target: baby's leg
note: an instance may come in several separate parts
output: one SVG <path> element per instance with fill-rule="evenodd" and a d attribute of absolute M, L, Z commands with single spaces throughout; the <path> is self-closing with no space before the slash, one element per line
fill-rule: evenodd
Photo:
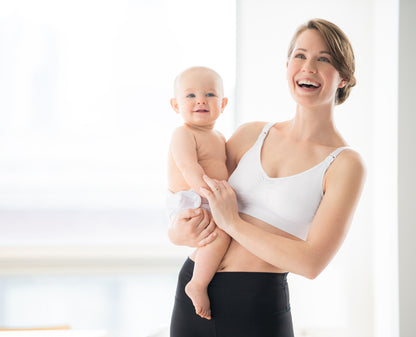
<path fill-rule="evenodd" d="M 186 293 L 191 299 L 195 308 L 196 313 L 202 317 L 207 319 L 211 319 L 210 303 L 207 291 L 208 285 L 216 272 L 221 261 L 229 245 L 231 239 L 225 232 L 218 228 L 216 228 L 217 238 L 211 243 L 198 249 L 196 255 L 193 275 L 192 278 L 185 288 Z"/>

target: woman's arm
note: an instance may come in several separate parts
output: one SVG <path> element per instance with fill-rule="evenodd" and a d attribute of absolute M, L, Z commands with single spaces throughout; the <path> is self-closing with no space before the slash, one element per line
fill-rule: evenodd
<path fill-rule="evenodd" d="M 325 194 L 314 218 L 306 241 L 292 239 L 272 234 L 243 220 L 239 216 L 235 193 L 227 182 L 214 180 L 207 177 L 204 178 L 211 190 L 202 189 L 202 193 L 209 201 L 213 217 L 217 225 L 248 250 L 263 260 L 277 267 L 312 279 L 319 275 L 336 253 L 344 240 L 349 228 L 353 214 L 360 196 L 365 174 L 363 164 L 358 154 L 352 151 L 345 151 L 331 166 L 327 171 L 325 185 Z"/>

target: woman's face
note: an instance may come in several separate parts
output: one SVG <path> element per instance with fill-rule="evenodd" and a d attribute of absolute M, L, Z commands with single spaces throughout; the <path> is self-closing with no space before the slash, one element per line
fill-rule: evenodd
<path fill-rule="evenodd" d="M 291 56 L 287 64 L 287 77 L 291 93 L 297 104 L 307 107 L 313 107 L 325 105 L 335 105 L 335 96 L 337 89 L 343 87 L 346 82 L 340 77 L 339 73 L 332 64 L 333 61 L 328 48 L 320 33 L 316 30 L 312 29 L 308 29 L 299 35 L 297 39 Z"/>

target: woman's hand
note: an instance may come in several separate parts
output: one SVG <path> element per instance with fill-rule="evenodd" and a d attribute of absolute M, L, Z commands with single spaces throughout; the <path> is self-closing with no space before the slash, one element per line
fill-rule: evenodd
<path fill-rule="evenodd" d="M 210 188 L 210 190 L 201 188 L 201 194 L 208 199 L 212 215 L 217 226 L 229 234 L 232 227 L 236 224 L 239 217 L 237 199 L 236 194 L 228 182 L 212 179 L 207 176 L 202 177 Z"/>
<path fill-rule="evenodd" d="M 175 216 L 168 229 L 168 235 L 171 242 L 177 245 L 180 245 L 192 247 L 202 247 L 212 242 L 216 238 L 216 234 L 214 231 L 216 227 L 211 215 L 204 209 L 199 208 L 197 209 L 189 209 L 181 211 Z"/>

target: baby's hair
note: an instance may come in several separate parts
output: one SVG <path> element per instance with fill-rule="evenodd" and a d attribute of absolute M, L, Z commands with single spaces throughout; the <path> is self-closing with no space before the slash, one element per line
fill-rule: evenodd
<path fill-rule="evenodd" d="M 194 71 L 199 71 L 213 74 L 217 79 L 219 82 L 219 87 L 221 95 L 224 95 L 223 82 L 221 76 L 214 70 L 210 68 L 202 66 L 194 66 L 189 68 L 188 68 L 183 71 L 177 75 L 174 81 L 174 95 L 176 98 L 177 94 L 177 88 L 179 84 L 182 77 L 187 73 Z"/>

